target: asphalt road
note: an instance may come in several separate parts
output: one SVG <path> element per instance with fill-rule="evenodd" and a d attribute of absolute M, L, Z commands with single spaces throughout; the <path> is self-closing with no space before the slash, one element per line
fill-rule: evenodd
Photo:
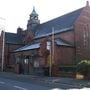
<path fill-rule="evenodd" d="M 52 90 L 48 87 L 40 86 L 41 85 L 36 85 L 24 82 L 21 82 L 13 80 L 6 79 L 0 78 L 0 90 Z"/>
<path fill-rule="evenodd" d="M 57 85 L 53 84 L 48 86 L 43 84 L 43 86 L 41 83 L 37 84 L 35 82 L 35 84 L 30 82 L 26 82 L 18 81 L 9 79 L 1 78 L 0 76 L 0 90 L 90 90 L 90 87 L 89 89 L 84 87 L 85 88 L 75 88 L 73 85 L 72 87 L 69 85 L 62 84 L 60 85 L 59 86 L 58 88 Z"/>

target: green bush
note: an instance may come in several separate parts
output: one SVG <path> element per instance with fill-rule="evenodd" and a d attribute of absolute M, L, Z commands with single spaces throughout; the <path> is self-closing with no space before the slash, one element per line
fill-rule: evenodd
<path fill-rule="evenodd" d="M 88 66 L 90 66 L 90 61 L 86 60 L 83 60 L 77 64 L 77 73 L 79 73 L 83 75 L 87 75 L 88 73 Z"/>

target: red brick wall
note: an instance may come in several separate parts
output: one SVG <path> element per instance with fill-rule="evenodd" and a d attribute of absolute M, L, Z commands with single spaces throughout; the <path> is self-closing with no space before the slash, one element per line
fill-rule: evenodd
<path fill-rule="evenodd" d="M 75 48 L 72 48 L 73 47 L 57 46 L 57 45 L 54 45 L 54 55 L 52 56 L 52 59 L 54 63 L 54 65 L 57 65 L 57 64 L 74 64 L 75 62 L 74 62 L 75 61 Z M 49 38 L 43 39 L 43 41 L 41 42 L 40 55 L 42 55 L 44 51 L 45 52 L 46 49 L 46 42 L 47 40 L 50 40 L 50 37 Z M 47 56 L 45 56 L 46 58 L 45 58 L 45 61 L 47 59 Z M 65 34 L 66 35 L 66 34 Z M 52 51 L 53 52 L 53 51 Z M 44 57 L 44 56 L 43 57 Z"/>
<path fill-rule="evenodd" d="M 10 53 L 12 52 L 18 48 L 22 46 L 21 45 L 9 44 L 5 44 L 5 65 L 14 64 L 15 64 L 15 58 L 14 53 Z"/>
<path fill-rule="evenodd" d="M 67 41 L 72 44 L 74 44 L 74 31 L 72 31 L 74 30 L 70 31 L 59 34 L 59 38 L 60 38 Z"/>
<path fill-rule="evenodd" d="M 76 52 L 76 59 L 78 63 L 78 60 L 86 59 L 90 59 L 90 7 L 86 6 L 81 13 L 79 17 L 76 21 L 75 26 L 75 38 Z"/>
<path fill-rule="evenodd" d="M 74 62 L 75 58 L 75 49 L 70 47 L 60 46 L 55 46 L 55 62 L 56 64 L 60 64 L 63 65 L 61 64 L 68 65 L 76 63 Z"/>
<path fill-rule="evenodd" d="M 57 34 L 53 37 L 57 38 L 60 38 L 72 44 L 74 44 L 74 30 L 70 31 L 64 32 L 63 33 Z M 41 42 L 47 40 L 51 40 L 51 36 L 46 36 L 48 37 L 44 37 L 36 40 L 36 41 Z"/>

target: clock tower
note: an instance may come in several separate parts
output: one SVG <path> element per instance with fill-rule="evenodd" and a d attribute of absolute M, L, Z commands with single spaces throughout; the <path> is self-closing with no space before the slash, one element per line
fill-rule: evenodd
<path fill-rule="evenodd" d="M 30 13 L 30 18 L 29 18 L 27 26 L 27 30 L 30 32 L 31 31 L 33 31 L 33 28 L 34 30 L 36 26 L 40 24 L 40 20 L 38 19 L 38 15 L 35 10 L 35 8 L 34 6 L 31 14 Z"/>

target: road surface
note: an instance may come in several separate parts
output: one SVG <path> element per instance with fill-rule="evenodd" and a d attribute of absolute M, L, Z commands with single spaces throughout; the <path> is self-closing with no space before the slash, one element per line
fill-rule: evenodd
<path fill-rule="evenodd" d="M 90 90 L 90 87 L 89 89 L 84 87 L 85 88 L 79 89 L 81 88 L 74 88 L 73 86 L 71 87 L 70 85 L 66 85 L 62 84 L 58 86 L 60 87 L 57 87 L 57 86 L 53 84 L 52 86 L 51 84 L 51 88 L 49 84 L 49 86 L 44 85 L 40 84 L 42 85 L 38 84 L 36 84 L 32 83 L 34 84 L 27 82 L 23 82 L 9 79 L 1 78 L 0 79 L 0 90 Z"/>

